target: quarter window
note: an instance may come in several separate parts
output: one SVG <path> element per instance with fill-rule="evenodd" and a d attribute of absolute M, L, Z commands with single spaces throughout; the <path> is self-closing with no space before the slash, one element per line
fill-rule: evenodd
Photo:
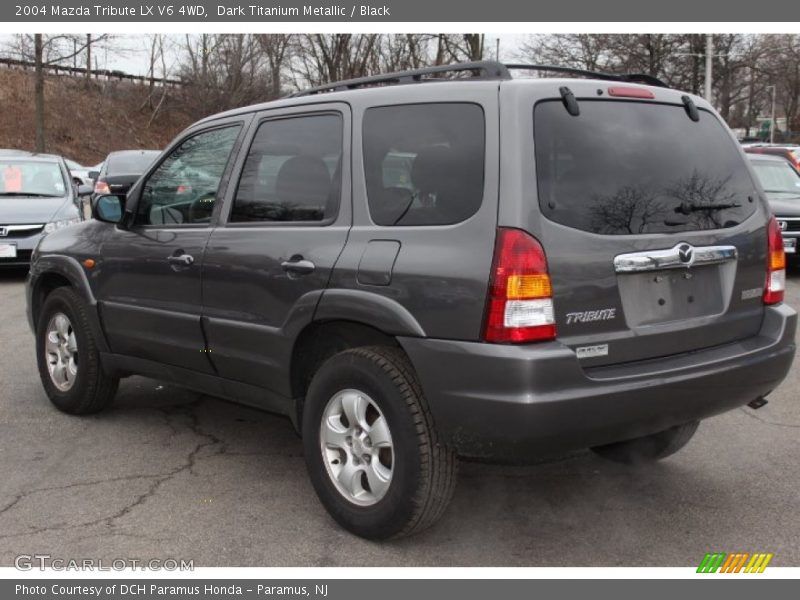
<path fill-rule="evenodd" d="M 219 185 L 241 126 L 237 125 L 207 131 L 190 137 L 173 150 L 169 155 L 150 176 L 144 186 L 137 213 L 137 224 L 174 226 L 172 225 L 209 223 L 217 197 Z"/>
<path fill-rule="evenodd" d="M 257 130 L 243 169 L 230 217 L 230 222 L 317 222 L 332 219 L 337 213 L 341 191 L 343 120 L 339 114 L 319 114 L 264 121 Z"/>
<path fill-rule="evenodd" d="M 478 105 L 465 103 L 436 103 L 379 107 L 366 110 L 363 122 L 364 161 L 370 214 L 376 224 L 386 226 L 443 225 L 457 223 L 470 217 L 479 209 L 483 196 L 485 137 L 484 113 Z"/>

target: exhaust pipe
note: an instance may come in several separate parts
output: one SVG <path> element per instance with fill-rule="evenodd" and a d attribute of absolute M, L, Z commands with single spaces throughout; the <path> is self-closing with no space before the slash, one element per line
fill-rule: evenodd
<path fill-rule="evenodd" d="M 747 406 L 755 410 L 764 406 L 769 402 L 762 396 L 761 396 L 748 403 Z"/>

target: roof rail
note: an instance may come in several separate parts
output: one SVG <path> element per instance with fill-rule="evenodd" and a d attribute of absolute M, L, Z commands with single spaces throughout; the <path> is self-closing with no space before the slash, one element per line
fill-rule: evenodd
<path fill-rule="evenodd" d="M 651 75 L 641 73 L 623 74 L 617 74 L 607 73 L 562 66 L 550 65 L 524 64 L 505 64 L 507 70 L 525 70 L 561 73 L 588 78 L 631 83 L 639 83 L 659 87 L 668 87 L 663 81 L 656 77 Z"/>
<path fill-rule="evenodd" d="M 504 79 L 511 79 L 512 77 L 506 66 L 501 63 L 493 61 L 477 61 L 425 67 L 417 69 L 345 80 L 333 82 L 299 91 L 289 95 L 288 97 L 298 97 L 327 92 L 351 90 L 356 88 L 383 84 L 395 84 L 393 85 L 416 83 L 435 80 L 431 75 L 447 73 L 472 72 L 472 78 L 493 80 Z"/>
<path fill-rule="evenodd" d="M 587 78 L 633 83 L 640 83 L 653 86 L 668 87 L 664 82 L 653 76 L 645 74 L 614 74 L 553 65 L 519 64 L 505 64 L 494 61 L 477 61 L 425 67 L 417 69 L 332 82 L 290 94 L 289 98 L 313 95 L 326 92 L 343 91 L 378 85 L 399 85 L 435 81 L 444 81 L 444 79 L 430 77 L 438 74 L 471 72 L 471 79 L 494 80 L 512 80 L 511 70 L 524 70 L 560 73 Z"/>

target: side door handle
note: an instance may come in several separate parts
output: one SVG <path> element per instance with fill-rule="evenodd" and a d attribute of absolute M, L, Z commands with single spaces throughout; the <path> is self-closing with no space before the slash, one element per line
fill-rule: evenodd
<path fill-rule="evenodd" d="M 181 254 L 167 257 L 168 262 L 173 265 L 186 267 L 191 266 L 194 262 L 194 257 L 188 254 Z"/>
<path fill-rule="evenodd" d="M 315 269 L 315 265 L 313 262 L 304 259 L 300 256 L 293 256 L 290 260 L 280 263 L 283 270 L 290 274 L 303 275 L 312 273 Z"/>

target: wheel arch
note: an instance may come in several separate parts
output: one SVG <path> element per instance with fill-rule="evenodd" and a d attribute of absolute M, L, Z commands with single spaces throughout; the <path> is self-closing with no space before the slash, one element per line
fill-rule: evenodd
<path fill-rule="evenodd" d="M 83 269 L 76 259 L 66 256 L 51 255 L 39 258 L 32 267 L 29 277 L 28 290 L 29 318 L 31 326 L 35 332 L 45 302 L 49 294 L 61 287 L 71 287 L 87 304 L 90 308 L 89 313 L 94 336 L 101 351 L 107 351 L 108 347 L 101 326 L 96 300 L 93 294 L 87 277 Z"/>
<path fill-rule="evenodd" d="M 290 385 L 295 404 L 292 419 L 299 432 L 299 425 L 302 421 L 303 404 L 308 387 L 314 374 L 325 361 L 341 351 L 364 346 L 387 346 L 402 349 L 395 336 L 362 321 L 342 319 L 316 320 L 308 324 L 299 334 L 292 349 L 290 368 Z"/>

